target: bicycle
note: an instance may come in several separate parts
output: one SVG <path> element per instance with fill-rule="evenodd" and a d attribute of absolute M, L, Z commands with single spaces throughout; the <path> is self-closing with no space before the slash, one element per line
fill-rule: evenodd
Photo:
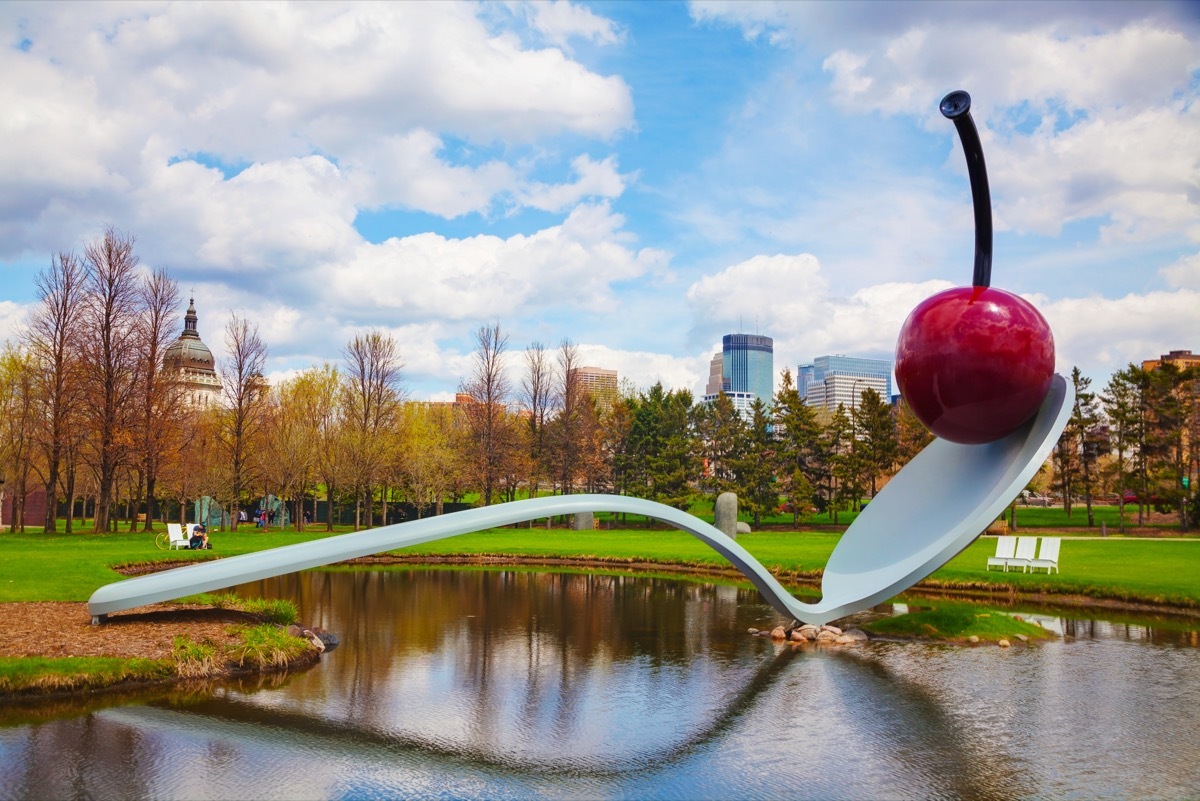
<path fill-rule="evenodd" d="M 159 550 L 169 550 L 170 541 L 169 532 L 164 531 L 159 533 L 155 537 L 155 544 Z"/>

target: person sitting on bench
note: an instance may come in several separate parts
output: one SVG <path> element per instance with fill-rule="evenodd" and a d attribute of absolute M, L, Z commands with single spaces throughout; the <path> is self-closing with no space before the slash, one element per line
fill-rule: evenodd
<path fill-rule="evenodd" d="M 211 549 L 206 527 L 204 523 L 199 523 L 193 526 L 189 543 L 190 549 Z"/>

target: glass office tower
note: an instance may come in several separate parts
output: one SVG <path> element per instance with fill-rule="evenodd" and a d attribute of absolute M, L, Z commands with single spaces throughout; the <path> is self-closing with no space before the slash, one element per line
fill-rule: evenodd
<path fill-rule="evenodd" d="M 887 404 L 892 400 L 891 374 L 892 366 L 890 361 L 838 355 L 816 357 L 811 365 L 799 365 L 798 374 L 807 379 L 803 394 L 807 404 L 832 410 L 842 403 L 847 410 L 858 407 L 861 399 L 861 393 L 868 388 L 875 390 Z"/>
<path fill-rule="evenodd" d="M 771 337 L 752 334 L 728 334 L 723 337 L 722 348 L 722 382 L 727 393 L 742 393 L 751 395 L 760 399 L 769 406 L 773 403 L 773 341 Z"/>

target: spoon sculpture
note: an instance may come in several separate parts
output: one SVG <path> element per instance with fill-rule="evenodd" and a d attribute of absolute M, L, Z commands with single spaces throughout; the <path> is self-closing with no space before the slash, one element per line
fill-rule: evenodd
<path fill-rule="evenodd" d="M 743 546 L 713 526 L 685 512 L 644 499 L 609 495 L 571 495 L 518 501 L 226 558 L 120 581 L 99 588 L 88 601 L 94 624 L 110 613 L 489 528 L 550 516 L 601 511 L 639 514 L 666 522 L 699 538 L 735 565 L 779 613 L 794 620 L 822 624 L 865 609 L 899 594 L 949 561 L 996 519 L 1039 470 L 1068 422 L 1074 399 L 1072 386 L 1053 372 L 1054 348 L 1049 326 L 1033 306 L 1017 296 L 989 287 L 992 239 L 990 201 L 981 146 L 969 114 L 970 97 L 955 91 L 942 100 L 942 112 L 956 123 L 967 156 L 976 220 L 975 278 L 973 287 L 949 290 L 921 303 L 903 326 L 897 349 L 897 379 L 905 399 L 937 438 L 903 468 L 875 496 L 841 538 L 824 568 L 819 603 L 798 602 Z"/>

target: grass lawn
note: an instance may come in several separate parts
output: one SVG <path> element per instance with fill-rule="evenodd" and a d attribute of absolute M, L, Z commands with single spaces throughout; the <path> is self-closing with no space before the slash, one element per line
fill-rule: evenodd
<path fill-rule="evenodd" d="M 995 553 L 995 538 L 979 539 L 930 578 L 945 585 L 970 588 L 1007 587 L 1034 592 L 1074 593 L 1124 600 L 1139 600 L 1200 608 L 1200 540 L 1114 538 L 1086 540 L 1064 539 L 1060 561 L 1063 573 L 1050 576 L 985 570 L 986 559 Z M 149 534 L 0 534 L 0 602 L 29 601 L 85 601 L 96 588 L 121 578 L 112 565 L 169 560 L 188 560 L 245 553 L 327 536 L 323 528 L 310 528 L 303 533 L 246 527 L 237 532 L 214 532 L 212 552 L 163 551 L 156 548 Z M 566 557 L 659 562 L 667 564 L 728 566 L 725 560 L 698 540 L 674 529 L 632 529 L 579 532 L 540 528 L 505 528 L 464 535 L 405 550 L 417 554 L 501 554 L 532 557 Z M 841 536 L 835 533 L 761 531 L 739 537 L 739 541 L 771 571 L 802 576 L 816 576 Z"/>

